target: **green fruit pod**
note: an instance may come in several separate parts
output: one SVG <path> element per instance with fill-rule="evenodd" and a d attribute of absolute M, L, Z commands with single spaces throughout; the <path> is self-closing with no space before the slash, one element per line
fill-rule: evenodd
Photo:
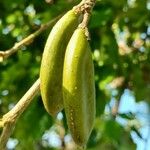
<path fill-rule="evenodd" d="M 68 44 L 65 56 L 63 74 L 63 91 L 64 105 L 67 121 L 67 123 L 74 141 L 77 145 L 81 146 L 85 146 L 88 140 L 92 130 L 94 122 L 95 116 L 95 91 L 94 72 L 94 68 L 92 58 L 92 56 L 89 44 L 85 35 L 85 30 L 81 28 L 77 28 L 79 29 L 76 29 L 71 38 Z"/>
<path fill-rule="evenodd" d="M 63 103 L 62 84 L 62 80 L 63 66 L 64 58 L 66 47 L 71 36 L 78 25 L 78 23 L 79 15 L 77 14 L 72 10 L 70 10 L 56 23 L 50 33 L 45 46 L 42 59 L 40 71 L 40 86 L 42 99 L 44 104 L 45 108 L 50 115 L 54 116 L 58 115 L 56 114 L 63 109 Z"/>

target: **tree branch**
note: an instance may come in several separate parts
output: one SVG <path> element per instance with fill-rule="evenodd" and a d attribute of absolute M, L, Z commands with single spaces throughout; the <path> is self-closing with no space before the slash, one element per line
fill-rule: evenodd
<path fill-rule="evenodd" d="M 111 109 L 111 116 L 112 114 L 113 118 L 116 118 L 117 114 L 118 116 L 118 111 L 120 103 L 121 97 L 124 92 L 124 90 L 127 86 L 127 82 L 123 76 L 121 76 L 116 78 L 108 85 L 113 89 L 115 89 L 120 88 L 118 89 L 119 91 L 119 95 L 117 96 L 117 100 L 116 100 L 114 105 Z"/>
<path fill-rule="evenodd" d="M 62 15 L 61 15 L 57 17 L 45 24 L 41 25 L 41 26 L 38 30 L 31 34 L 30 35 L 19 42 L 15 43 L 13 47 L 5 51 L 0 51 L 0 62 L 2 62 L 7 58 L 16 52 L 23 46 L 25 46 L 31 44 L 35 38 L 48 28 L 53 26 L 55 23 Z M 80 4 L 79 4 L 73 8 L 76 12 L 77 13 L 83 13 L 81 12 L 85 13 L 83 21 L 84 22 L 80 25 L 87 26 L 89 20 L 90 14 L 95 4 L 96 0 L 82 0 Z"/>
<path fill-rule="evenodd" d="M 5 150 L 6 145 L 9 138 L 10 137 L 13 130 L 15 126 L 17 120 L 24 111 L 26 109 L 33 99 L 38 93 L 40 89 L 40 80 L 38 79 L 32 86 L 19 101 L 15 106 L 14 108 L 4 115 L 1 121 L 1 125 L 3 125 L 3 129 L 0 139 L 0 150 Z"/>
<path fill-rule="evenodd" d="M 120 95 L 118 99 L 116 100 L 114 105 L 111 109 L 111 115 L 114 117 L 112 118 L 116 118 L 117 114 L 118 116 L 118 111 L 119 107 L 122 94 L 121 92 Z"/>
<path fill-rule="evenodd" d="M 55 23 L 62 15 L 61 15 L 57 17 L 45 24 L 41 25 L 41 26 L 38 30 L 31 34 L 30 35 L 19 42 L 15 43 L 13 47 L 5 51 L 0 51 L 0 62 L 1 62 L 5 61 L 3 60 L 7 58 L 16 52 L 23 46 L 25 46 L 31 44 L 35 38 L 48 28 L 53 26 Z"/>

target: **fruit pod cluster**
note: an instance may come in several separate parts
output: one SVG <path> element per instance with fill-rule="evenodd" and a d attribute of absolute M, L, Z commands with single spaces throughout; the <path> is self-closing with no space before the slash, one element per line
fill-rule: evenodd
<path fill-rule="evenodd" d="M 90 47 L 87 38 L 85 34 L 86 30 L 84 28 L 78 27 L 79 23 L 80 14 L 74 12 L 74 10 L 70 10 L 57 22 L 50 33 L 45 46 L 42 59 L 40 71 L 40 82 L 41 94 L 44 106 L 46 110 L 50 115 L 55 116 L 64 108 L 67 120 L 68 127 L 74 140 L 77 145 L 84 147 L 88 140 L 92 130 L 94 122 L 95 116 L 95 94 L 94 73 L 94 69 Z"/>

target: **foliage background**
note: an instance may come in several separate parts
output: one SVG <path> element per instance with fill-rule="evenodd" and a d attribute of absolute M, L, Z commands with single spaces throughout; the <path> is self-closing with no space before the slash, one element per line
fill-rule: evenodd
<path fill-rule="evenodd" d="M 136 149 L 136 142 L 133 135 L 137 138 L 144 141 L 145 146 L 145 150 L 148 145 L 150 129 L 149 107 L 150 103 L 150 19 L 150 0 L 98 0 L 94 8 L 89 25 L 89 29 L 91 36 L 90 44 L 92 49 L 95 68 L 95 77 L 97 100 L 97 110 L 95 124 L 87 148 L 89 150 L 97 150 L 101 149 L 110 150 L 129 150 Z M 45 23 L 70 9 L 80 1 L 76 0 L 55 0 L 51 5 L 48 1 L 24 0 L 8 0 L 6 1 L 0 1 L 0 49 L 3 50 L 9 49 L 15 42 L 20 40 L 37 30 L 41 24 Z M 38 95 L 18 121 L 12 136 L 8 143 L 8 149 L 14 149 L 18 150 L 23 149 L 40 150 L 61 149 L 65 144 L 65 148 L 71 149 L 74 145 L 70 137 L 66 124 L 64 112 L 60 113 L 56 119 L 51 118 L 46 112 L 43 106 L 40 95 Z M 0 116 L 9 111 L 18 101 L 38 77 L 39 73 L 41 58 L 45 42 L 50 30 L 49 28 L 33 41 L 31 45 L 23 47 L 14 55 L 0 64 Z M 122 107 L 122 100 L 126 92 L 136 101 L 134 105 L 141 103 L 145 105 L 144 109 L 147 108 L 147 112 L 141 111 L 140 114 L 144 120 L 138 117 L 139 111 L 132 111 L 121 112 L 119 108 Z M 148 127 L 147 136 L 143 137 L 142 127 Z M 130 99 L 127 95 L 125 105 L 130 108 Z"/>

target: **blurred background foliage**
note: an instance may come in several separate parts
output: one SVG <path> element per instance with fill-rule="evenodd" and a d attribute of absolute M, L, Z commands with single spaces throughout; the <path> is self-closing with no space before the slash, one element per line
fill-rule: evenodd
<path fill-rule="evenodd" d="M 91 36 L 90 44 L 92 49 L 95 68 L 96 98 L 97 103 L 96 108 L 97 110 L 94 128 L 87 145 L 87 150 L 132 150 L 137 149 L 139 141 L 143 141 L 145 145 L 145 149 L 138 150 L 146 150 L 149 142 L 150 124 L 149 110 L 150 102 L 150 18 L 150 0 L 98 0 L 94 8 L 89 25 L 89 29 Z M 8 149 L 23 150 L 49 150 L 62 149 L 71 150 L 75 149 L 75 145 L 72 140 L 67 127 L 64 112 L 59 113 L 56 119 L 48 115 L 43 106 L 40 95 L 38 95 L 33 101 L 18 121 L 15 129 L 7 145 Z M 79 0 L 54 0 L 51 4 L 50 0 L 43 0 L 39 1 L 35 0 L 7 0 L 5 1 L 0 1 L 0 50 L 5 50 L 11 48 L 15 42 L 21 41 L 25 37 L 37 30 L 42 24 L 47 22 L 70 9 L 76 4 L 78 4 Z M 16 53 L 0 64 L 0 117 L 11 109 L 29 88 L 38 77 L 39 73 L 41 58 L 45 42 L 50 30 L 48 29 L 35 39 L 33 43 L 28 46 L 24 46 Z M 147 128 L 146 133 L 147 136 L 143 137 L 145 135 L 143 130 L 145 126 Z M 128 111 L 121 111 L 125 107 L 130 108 Z"/>

